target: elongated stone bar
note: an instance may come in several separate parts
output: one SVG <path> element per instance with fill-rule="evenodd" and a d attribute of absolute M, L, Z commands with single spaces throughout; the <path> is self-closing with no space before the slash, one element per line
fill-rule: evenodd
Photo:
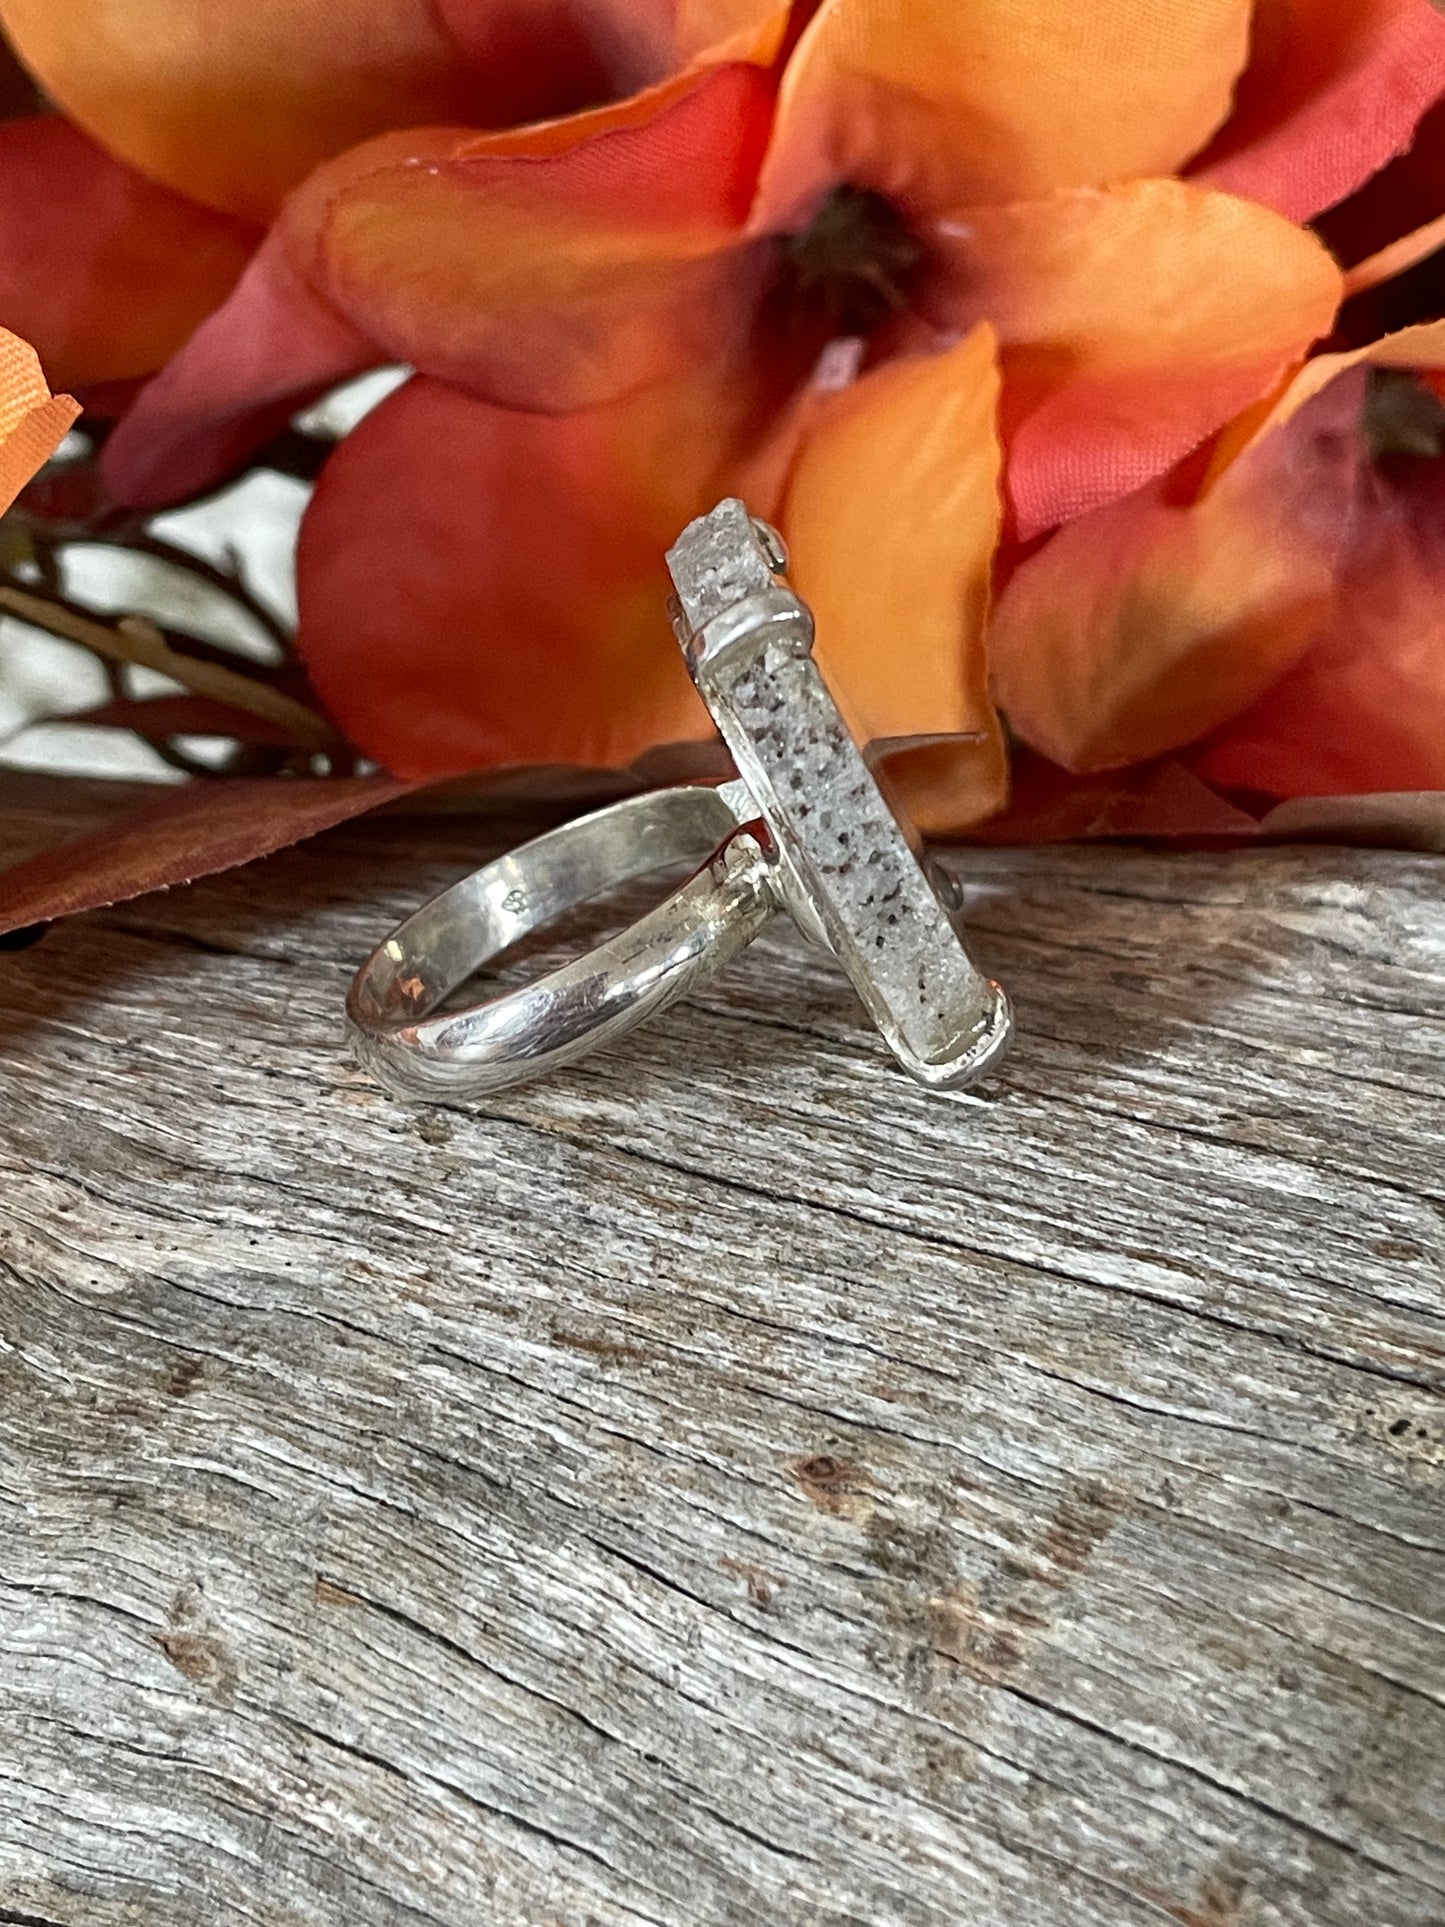
<path fill-rule="evenodd" d="M 672 618 L 691 672 L 778 847 L 789 905 L 806 928 L 825 936 L 897 1058 L 911 1074 L 931 1086 L 967 1085 L 994 1064 L 1007 1046 L 1012 1020 L 1003 991 L 976 969 L 919 856 L 915 839 L 880 789 L 812 657 L 813 622 L 809 610 L 775 573 L 786 564 L 776 533 L 752 520 L 742 502 L 729 499 L 687 527 L 667 557 L 676 589 Z"/>

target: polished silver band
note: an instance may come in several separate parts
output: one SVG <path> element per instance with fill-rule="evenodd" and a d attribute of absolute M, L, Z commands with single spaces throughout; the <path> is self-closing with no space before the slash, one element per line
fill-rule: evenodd
<path fill-rule="evenodd" d="M 755 811 L 742 783 L 669 789 L 631 797 L 547 833 L 462 879 L 401 924 L 364 964 L 352 986 L 346 1010 L 360 1059 L 390 1088 L 412 1098 L 482 1094 L 532 1079 L 569 1063 L 662 1010 L 720 969 L 759 933 L 780 907 L 773 850 L 761 826 L 745 827 Z M 703 867 L 653 911 L 594 950 L 527 985 L 464 1008 L 430 1014 L 482 966 L 575 908 L 645 874 L 703 858 Z"/>

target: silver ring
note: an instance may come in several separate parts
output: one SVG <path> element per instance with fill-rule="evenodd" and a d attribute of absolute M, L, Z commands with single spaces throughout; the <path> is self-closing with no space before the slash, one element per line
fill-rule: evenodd
<path fill-rule="evenodd" d="M 740 771 L 739 781 L 632 797 L 536 839 L 451 887 L 402 925 L 361 968 L 347 1010 L 362 1060 L 393 1088 L 414 1097 L 493 1091 L 561 1067 L 629 1030 L 721 969 L 782 907 L 840 962 L 897 1060 L 915 1078 L 934 1089 L 966 1086 L 994 1067 L 1009 1044 L 1013 1022 L 1005 993 L 975 967 L 962 940 L 960 887 L 929 861 L 866 762 L 812 657 L 812 614 L 786 583 L 782 539 L 729 499 L 686 528 L 667 558 L 677 592 L 670 612 L 690 673 Z M 531 985 L 457 1011 L 432 1013 L 483 964 L 572 908 L 629 879 L 712 851 L 692 879 L 630 929 Z"/>
<path fill-rule="evenodd" d="M 675 788 L 633 796 L 553 830 L 483 867 L 431 900 L 377 948 L 354 979 L 346 1009 L 358 1056 L 390 1089 L 412 1098 L 487 1093 L 557 1070 L 664 1009 L 719 969 L 758 934 L 780 907 L 774 853 L 763 831 L 744 827 L 756 813 L 740 784 Z M 480 968 L 571 910 L 635 878 L 705 856 L 702 868 L 647 916 L 594 950 L 527 985 L 458 1010 L 429 1014 Z"/>

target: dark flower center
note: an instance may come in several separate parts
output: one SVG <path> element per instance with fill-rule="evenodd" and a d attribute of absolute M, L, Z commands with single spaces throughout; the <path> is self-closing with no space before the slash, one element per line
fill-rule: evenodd
<path fill-rule="evenodd" d="M 887 318 L 907 308 L 925 250 L 895 206 L 884 195 L 846 183 L 830 191 L 806 229 L 778 240 L 777 283 L 784 308 L 790 317 L 807 324 L 824 323 L 831 335 L 866 335 Z"/>
<path fill-rule="evenodd" d="M 1427 384 L 1406 370 L 1379 368 L 1369 370 L 1364 415 L 1364 434 L 1376 463 L 1394 457 L 1436 460 L 1445 455 L 1445 405 Z"/>

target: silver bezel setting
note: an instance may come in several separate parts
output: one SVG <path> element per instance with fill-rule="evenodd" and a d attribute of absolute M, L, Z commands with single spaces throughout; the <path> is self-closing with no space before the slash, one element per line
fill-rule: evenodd
<path fill-rule="evenodd" d="M 847 973 L 893 1053 L 912 1076 L 931 1087 L 956 1088 L 972 1083 L 998 1063 L 1012 1037 L 1011 1011 L 1002 989 L 975 967 L 960 936 L 957 908 L 943 902 L 911 827 L 903 821 L 870 769 L 814 659 L 812 613 L 779 575 L 787 560 L 776 532 L 754 521 L 741 501 L 730 498 L 688 526 L 667 556 L 676 591 L 671 614 L 685 660 L 778 850 L 784 899 L 804 928 L 824 939 Z"/>

